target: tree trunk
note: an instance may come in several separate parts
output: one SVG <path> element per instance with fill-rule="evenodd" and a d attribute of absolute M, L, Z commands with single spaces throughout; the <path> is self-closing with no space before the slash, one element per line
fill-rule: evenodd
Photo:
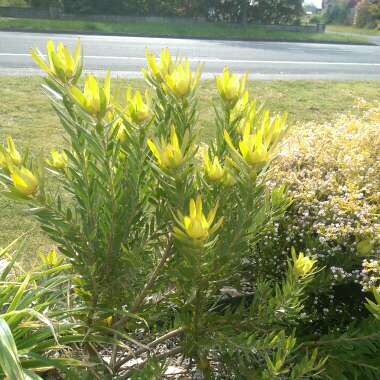
<path fill-rule="evenodd" d="M 248 5 L 248 0 L 241 0 L 241 21 L 242 25 L 246 25 L 247 23 Z"/>

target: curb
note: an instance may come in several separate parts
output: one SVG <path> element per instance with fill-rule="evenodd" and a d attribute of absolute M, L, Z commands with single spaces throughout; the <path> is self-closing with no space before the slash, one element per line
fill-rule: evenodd
<path fill-rule="evenodd" d="M 88 31 L 62 30 L 40 30 L 24 28 L 0 28 L 0 32 L 13 32 L 24 33 L 47 34 L 68 34 L 77 35 L 100 36 L 130 37 L 161 38 L 174 39 L 197 40 L 231 41 L 236 42 L 270 42 L 293 43 L 304 43 L 323 44 L 365 46 L 377 46 L 377 44 L 371 41 L 365 42 L 355 42 L 333 41 L 311 41 L 306 39 L 304 40 L 296 40 L 288 39 L 284 40 L 272 38 L 231 38 L 208 36 L 173 35 L 153 35 L 138 33 L 122 33 L 110 32 Z"/>

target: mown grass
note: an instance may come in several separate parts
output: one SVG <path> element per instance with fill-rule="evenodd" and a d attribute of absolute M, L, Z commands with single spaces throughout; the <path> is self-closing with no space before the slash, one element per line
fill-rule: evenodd
<path fill-rule="evenodd" d="M 328 32 L 337 33 L 351 33 L 367 35 L 380 35 L 380 29 L 376 29 L 360 28 L 354 26 L 336 25 L 328 25 L 326 29 Z"/>
<path fill-rule="evenodd" d="M 26 1 L 24 0 L 0 0 L 0 6 L 6 7 L 10 6 L 11 7 L 27 7 L 28 5 Z"/>
<path fill-rule="evenodd" d="M 316 120 L 320 122 L 330 121 L 338 114 L 351 111 L 356 112 L 353 106 L 357 98 L 362 97 L 370 101 L 378 98 L 380 82 L 374 81 L 346 82 L 318 81 L 252 81 L 249 86 L 252 96 L 266 103 L 267 107 L 276 112 L 289 112 L 289 119 L 292 124 Z M 62 146 L 64 142 L 62 129 L 49 103 L 42 92 L 40 86 L 42 80 L 38 77 L 23 78 L 11 77 L 0 77 L 0 141 L 3 141 L 5 136 L 11 134 L 19 145 L 30 148 L 32 155 L 39 155 L 48 154 L 51 148 Z M 40 231 L 36 223 L 24 213 L 23 206 L 17 205 L 0 197 L 0 248 L 26 231 L 31 231 L 28 238 L 28 254 L 23 257 L 29 263 L 33 262 L 37 250 L 47 250 L 53 245 Z M 213 113 L 211 101 L 216 99 L 216 91 L 213 81 L 204 81 L 201 86 L 200 95 L 200 113 L 199 128 L 206 140 L 214 134 Z M 137 87 L 143 87 L 144 83 L 140 80 L 132 80 L 127 83 Z M 119 79 L 114 85 L 121 88 L 126 87 L 127 82 Z"/>
<path fill-rule="evenodd" d="M 68 20 L 22 19 L 0 18 L 0 29 L 12 30 L 13 29 L 24 30 L 47 31 L 84 32 L 112 33 L 141 36 L 154 36 L 207 38 L 211 38 L 271 41 L 317 42 L 332 43 L 348 43 L 361 44 L 370 43 L 369 38 L 358 36 L 342 35 L 331 33 L 308 33 L 302 32 L 268 31 L 261 27 L 249 25 L 247 27 L 205 22 L 143 22 L 139 21 L 121 22 L 99 22 L 84 20 Z"/>

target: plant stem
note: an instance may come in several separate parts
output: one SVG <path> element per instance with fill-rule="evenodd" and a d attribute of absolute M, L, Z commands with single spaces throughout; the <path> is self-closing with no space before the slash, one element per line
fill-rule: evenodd
<path fill-rule="evenodd" d="M 117 372 L 121 367 L 121 366 L 128 362 L 130 360 L 137 356 L 142 354 L 153 348 L 159 344 L 167 340 L 175 337 L 182 334 L 185 330 L 183 327 L 181 327 L 168 333 L 158 338 L 152 342 L 147 345 L 148 348 L 142 348 L 137 351 L 132 355 L 128 355 L 128 356 L 123 358 L 116 364 L 115 369 Z"/>
<path fill-rule="evenodd" d="M 149 279 L 137 297 L 131 309 L 131 313 L 136 313 L 142 304 L 145 298 L 147 291 L 152 287 L 156 280 L 162 268 L 171 254 L 172 240 L 171 235 L 168 240 L 168 243 L 164 253 L 160 261 L 150 276 Z M 126 316 L 115 323 L 113 327 L 115 328 L 121 325 L 127 321 L 128 317 Z"/>
<path fill-rule="evenodd" d="M 174 356 L 182 352 L 183 351 L 182 347 L 174 347 L 176 348 L 170 350 L 166 352 L 155 356 L 158 359 L 165 359 L 169 357 Z M 143 367 L 149 360 L 151 358 L 148 358 L 142 362 L 137 364 L 134 368 L 127 370 L 127 372 L 121 377 L 120 378 L 121 380 L 126 379 L 128 379 L 131 373 L 134 369 L 138 369 Z"/>
<path fill-rule="evenodd" d="M 155 282 L 162 268 L 171 254 L 172 242 L 172 238 L 173 237 L 169 236 L 167 246 L 163 255 L 160 261 L 151 275 L 148 281 L 145 285 L 135 301 L 132 307 L 131 311 L 132 313 L 136 313 L 140 307 L 144 300 L 147 292 L 153 285 Z"/>

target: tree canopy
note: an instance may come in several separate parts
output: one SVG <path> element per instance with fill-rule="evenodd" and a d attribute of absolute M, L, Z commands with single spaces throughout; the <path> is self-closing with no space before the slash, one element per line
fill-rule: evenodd
<path fill-rule="evenodd" d="M 84 14 L 112 14 L 138 16 L 168 16 L 191 17 L 200 17 L 214 21 L 239 22 L 284 23 L 291 23 L 297 20 L 303 13 L 303 0 L 109 0 L 106 2 L 102 0 L 28 0 L 32 6 L 41 7 L 46 7 L 60 5 L 65 13 Z"/>

